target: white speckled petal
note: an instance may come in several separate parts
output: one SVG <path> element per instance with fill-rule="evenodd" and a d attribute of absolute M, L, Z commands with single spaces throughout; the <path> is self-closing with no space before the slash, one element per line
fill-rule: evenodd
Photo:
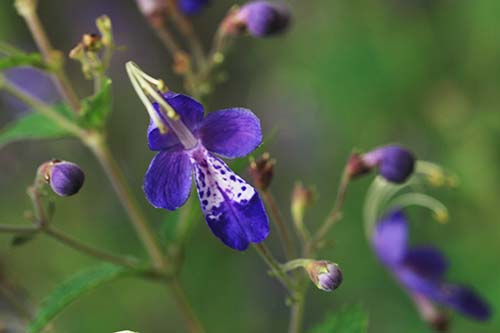
<path fill-rule="evenodd" d="M 195 179 L 202 210 L 206 220 L 213 233 L 226 245 L 236 250 L 245 250 L 250 242 L 257 243 L 263 241 L 269 233 L 269 221 L 261 200 L 256 190 L 235 173 L 221 160 L 213 156 L 204 149 L 200 149 L 192 159 L 195 171 Z"/>

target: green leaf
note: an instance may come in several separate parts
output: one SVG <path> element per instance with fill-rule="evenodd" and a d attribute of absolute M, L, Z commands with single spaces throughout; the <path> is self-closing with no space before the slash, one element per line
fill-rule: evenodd
<path fill-rule="evenodd" d="M 39 53 L 20 53 L 1 58 L 0 59 L 0 71 L 11 68 L 25 66 L 29 66 L 41 69 L 48 69 L 48 68 L 42 57 Z"/>
<path fill-rule="evenodd" d="M 102 130 L 111 111 L 112 107 L 111 85 L 112 81 L 108 78 L 105 78 L 101 90 L 94 95 L 83 100 L 81 113 L 79 118 L 79 122 L 83 127 L 93 129 Z"/>
<path fill-rule="evenodd" d="M 34 319 L 28 327 L 28 333 L 36 333 L 41 332 L 46 325 L 57 315 L 80 296 L 89 291 L 106 283 L 133 272 L 129 269 L 109 264 L 101 264 L 101 265 L 82 271 L 77 274 L 68 280 L 59 285 L 43 302 Z"/>
<path fill-rule="evenodd" d="M 368 328 L 368 313 L 359 305 L 354 305 L 342 308 L 339 312 L 333 312 L 327 315 L 324 321 L 312 329 L 309 333 L 366 333 Z"/>
<path fill-rule="evenodd" d="M 33 112 L 23 117 L 13 121 L 0 130 L 0 148 L 12 142 L 29 139 L 50 139 L 59 138 L 71 135 L 68 131 L 60 127 L 52 120 L 41 114 L 36 112 Z M 53 108 L 58 112 L 69 117 L 71 112 L 63 105 Z"/>

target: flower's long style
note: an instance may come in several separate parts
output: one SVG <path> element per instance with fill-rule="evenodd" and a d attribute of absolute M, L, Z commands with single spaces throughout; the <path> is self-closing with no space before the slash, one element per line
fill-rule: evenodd
<path fill-rule="evenodd" d="M 154 80 L 141 71 L 133 64 L 129 63 L 127 67 L 133 84 L 143 86 L 138 95 L 145 101 L 144 90 L 148 91 L 154 102 L 146 105 L 151 117 L 151 122 L 147 132 L 149 148 L 158 152 L 151 162 L 144 178 L 144 191 L 149 202 L 155 207 L 170 210 L 174 210 L 182 206 L 190 196 L 193 171 L 201 209 L 212 232 L 225 244 L 233 249 L 244 250 L 252 243 L 259 243 L 267 237 L 269 232 L 269 221 L 262 202 L 257 191 L 229 168 L 225 162 L 214 154 L 227 158 L 236 158 L 246 156 L 259 146 L 262 140 L 260 121 L 250 110 L 241 108 L 226 109 L 213 112 L 204 117 L 204 110 L 201 104 L 188 96 L 171 92 L 161 94 L 147 87 L 145 79 Z"/>
<path fill-rule="evenodd" d="M 373 234 L 372 241 L 375 251 L 382 263 L 389 268 L 396 278 L 409 292 L 413 296 L 418 299 L 425 299 L 453 309 L 462 314 L 477 320 L 487 320 L 490 316 L 490 308 L 482 298 L 471 288 L 446 281 L 445 276 L 449 263 L 437 248 L 425 246 L 408 247 L 408 222 L 402 210 L 397 209 L 388 213 L 376 226 Z"/>

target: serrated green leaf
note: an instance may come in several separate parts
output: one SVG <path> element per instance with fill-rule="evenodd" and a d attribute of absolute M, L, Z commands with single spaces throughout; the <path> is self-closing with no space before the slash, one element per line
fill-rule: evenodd
<path fill-rule="evenodd" d="M 16 54 L 5 57 L 0 58 L 0 71 L 16 67 L 28 66 L 43 69 L 47 69 L 47 66 L 42 57 L 39 53 L 19 53 L 21 54 Z"/>
<path fill-rule="evenodd" d="M 13 121 L 0 130 L 0 148 L 12 142 L 29 139 L 50 139 L 59 138 L 71 135 L 68 131 L 60 127 L 54 121 L 39 113 L 33 112 L 23 117 Z M 53 107 L 57 112 L 69 117 L 71 113 L 66 106 Z"/>
<path fill-rule="evenodd" d="M 366 333 L 368 328 L 368 313 L 359 305 L 354 305 L 342 308 L 339 312 L 333 312 L 327 315 L 324 321 L 312 329 L 309 333 Z"/>
<path fill-rule="evenodd" d="M 112 81 L 107 77 L 102 85 L 102 89 L 94 95 L 83 100 L 81 113 L 79 119 L 79 124 L 86 128 L 102 130 L 104 127 L 107 119 L 111 111 L 112 107 L 111 85 Z"/>
<path fill-rule="evenodd" d="M 41 332 L 50 321 L 70 304 L 83 294 L 100 286 L 105 283 L 109 282 L 125 275 L 133 272 L 132 270 L 119 266 L 108 264 L 101 264 L 101 265 L 82 271 L 64 282 L 55 289 L 43 302 L 34 319 L 28 327 L 28 333 L 36 333 Z"/>

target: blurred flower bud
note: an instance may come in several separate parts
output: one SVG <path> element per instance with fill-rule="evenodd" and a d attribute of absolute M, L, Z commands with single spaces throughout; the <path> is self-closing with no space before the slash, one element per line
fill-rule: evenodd
<path fill-rule="evenodd" d="M 254 186 L 258 189 L 264 191 L 268 188 L 271 183 L 274 174 L 274 170 L 275 160 L 270 158 L 270 153 L 265 153 L 256 160 L 252 161 L 249 168 L 249 172 L 251 177 L 253 181 Z"/>
<path fill-rule="evenodd" d="M 314 284 L 320 289 L 324 291 L 332 291 L 338 288 L 342 282 L 343 278 L 343 274 L 338 265 L 329 261 L 311 261 L 305 266 L 305 268 L 311 279 Z"/>
<path fill-rule="evenodd" d="M 110 18 L 106 15 L 101 15 L 103 16 L 98 17 L 96 21 L 96 25 L 102 37 L 101 38 L 100 40 L 104 46 L 112 46 L 113 42 L 113 38 L 112 23 Z"/>
<path fill-rule="evenodd" d="M 239 35 L 246 32 L 255 37 L 267 37 L 281 33 L 288 28 L 290 21 L 290 13 L 287 7 L 283 4 L 279 4 L 266 1 L 253 1 L 244 5 L 240 8 L 231 11 L 222 24 L 222 28 L 226 34 L 235 35 Z"/>
<path fill-rule="evenodd" d="M 136 0 L 138 8 L 143 15 L 147 18 L 151 25 L 157 27 L 163 25 L 167 12 L 167 5 L 166 0 Z"/>
<path fill-rule="evenodd" d="M 311 206 L 314 200 L 315 194 L 314 189 L 306 187 L 301 183 L 297 182 L 294 187 L 292 194 L 291 205 L 291 213 L 294 221 L 301 222 L 303 219 L 306 209 Z"/>
<path fill-rule="evenodd" d="M 410 151 L 398 145 L 388 145 L 376 149 L 363 155 L 359 154 L 353 154 L 348 161 L 347 170 L 347 174 L 351 179 L 369 172 L 374 168 L 378 168 L 378 173 L 389 182 L 396 183 L 404 183 L 411 175 L 415 168 L 415 163 L 416 159 Z"/>
<path fill-rule="evenodd" d="M 208 0 L 179 0 L 178 3 L 179 9 L 186 15 L 195 15 L 199 13 L 202 9 L 208 5 L 210 1 Z"/>
<path fill-rule="evenodd" d="M 78 165 L 70 162 L 57 160 L 53 160 L 45 163 L 39 168 L 39 171 L 55 193 L 60 196 L 70 196 L 77 193 L 83 185 L 85 176 L 84 173 Z"/>

